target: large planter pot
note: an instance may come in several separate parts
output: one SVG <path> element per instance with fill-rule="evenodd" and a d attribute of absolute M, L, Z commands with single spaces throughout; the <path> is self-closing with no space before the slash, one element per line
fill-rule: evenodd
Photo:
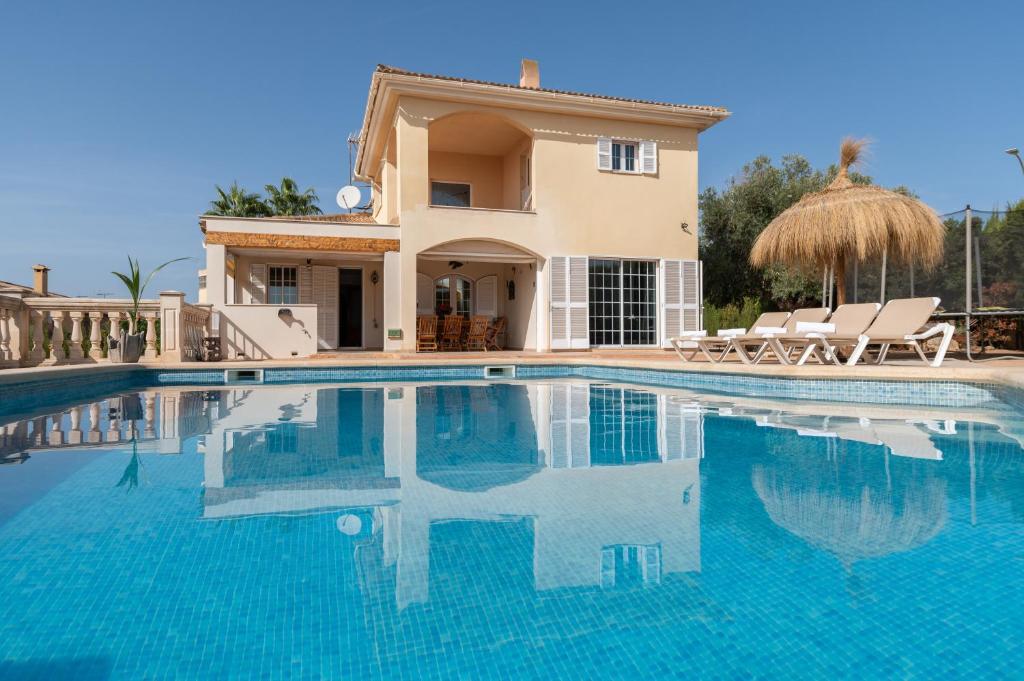
<path fill-rule="evenodd" d="M 132 334 L 122 331 L 116 339 L 112 337 L 109 342 L 108 358 L 113 363 L 137 363 L 142 355 L 145 344 L 145 333 L 140 333 Z"/>

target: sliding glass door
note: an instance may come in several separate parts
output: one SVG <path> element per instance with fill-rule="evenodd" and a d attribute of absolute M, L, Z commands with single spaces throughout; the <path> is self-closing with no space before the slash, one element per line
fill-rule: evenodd
<path fill-rule="evenodd" d="M 657 344 L 657 261 L 590 258 L 588 271 L 590 345 L 595 346 L 651 346 Z"/>

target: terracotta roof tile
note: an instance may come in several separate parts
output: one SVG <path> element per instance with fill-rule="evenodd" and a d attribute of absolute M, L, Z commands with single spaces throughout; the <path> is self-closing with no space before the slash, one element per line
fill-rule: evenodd
<path fill-rule="evenodd" d="M 601 99 L 621 102 L 663 106 L 689 110 L 728 114 L 728 110 L 722 107 L 668 103 L 651 100 L 637 99 L 597 94 L 546 88 L 529 88 L 514 84 L 496 82 L 433 74 L 429 74 L 411 71 L 387 65 L 379 64 L 376 70 L 380 73 L 386 73 L 416 77 L 500 87 L 526 91 L 531 91 Z"/>

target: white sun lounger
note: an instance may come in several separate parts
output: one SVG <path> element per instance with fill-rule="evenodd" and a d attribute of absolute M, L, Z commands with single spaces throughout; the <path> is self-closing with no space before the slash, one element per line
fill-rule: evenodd
<path fill-rule="evenodd" d="M 951 324 L 943 322 L 927 326 L 928 321 L 940 302 L 939 298 L 892 299 L 885 305 L 867 329 L 857 336 L 821 333 L 808 333 L 809 344 L 798 363 L 802 364 L 813 354 L 823 361 L 828 360 L 840 365 L 837 353 L 839 349 L 853 347 L 846 365 L 855 366 L 864 356 L 869 347 L 878 346 L 878 355 L 874 363 L 883 363 L 891 346 L 900 345 L 912 347 L 923 362 L 933 367 L 940 366 L 949 348 L 954 330 Z M 940 335 L 942 339 L 933 358 L 929 360 L 920 342 L 925 340 Z"/>
<path fill-rule="evenodd" d="M 785 364 L 803 364 L 812 356 L 824 363 L 832 358 L 825 357 L 824 346 L 820 339 L 833 337 L 846 338 L 856 338 L 870 326 L 882 306 L 877 303 L 841 304 L 832 314 L 827 323 L 798 323 L 794 334 L 773 337 L 767 340 L 772 352 Z M 793 353 L 797 353 L 797 360 L 793 359 Z"/>
<path fill-rule="evenodd" d="M 716 336 L 707 336 L 707 331 L 696 331 L 668 339 L 682 361 L 692 361 L 697 354 L 702 353 L 711 363 L 720 363 L 731 348 L 729 341 L 733 338 L 747 333 L 747 329 L 741 328 L 720 330 Z M 768 312 L 760 315 L 750 330 L 776 328 L 781 327 L 791 315 L 787 312 Z"/>
<path fill-rule="evenodd" d="M 796 310 L 789 316 L 784 325 L 777 328 L 755 328 L 751 333 L 733 337 L 730 341 L 726 353 L 731 349 L 735 351 L 740 360 L 747 364 L 758 364 L 770 349 L 784 364 L 792 363 L 788 360 L 791 350 L 784 347 L 783 343 L 771 343 L 775 339 L 795 336 L 800 324 L 820 324 L 828 318 L 830 309 L 826 307 L 819 308 L 805 308 Z"/>

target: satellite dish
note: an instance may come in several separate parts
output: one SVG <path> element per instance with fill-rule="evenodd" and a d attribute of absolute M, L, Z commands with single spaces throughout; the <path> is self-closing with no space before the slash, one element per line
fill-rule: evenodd
<path fill-rule="evenodd" d="M 361 193 L 358 187 L 349 185 L 341 188 L 338 192 L 336 198 L 337 204 L 344 209 L 351 209 L 357 207 L 361 199 Z"/>

